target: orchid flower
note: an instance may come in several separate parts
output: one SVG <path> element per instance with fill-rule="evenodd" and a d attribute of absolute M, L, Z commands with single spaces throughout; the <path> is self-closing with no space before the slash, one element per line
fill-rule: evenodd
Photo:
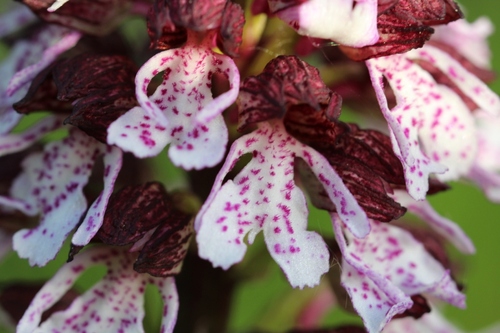
<path fill-rule="evenodd" d="M 100 197 L 92 204 L 83 221 L 73 238 L 74 243 L 80 245 L 87 244 L 100 227 L 108 199 L 112 192 L 117 175 L 121 167 L 121 151 L 113 147 L 107 147 L 74 128 L 67 138 L 47 145 L 43 152 L 31 154 L 23 163 L 23 171 L 15 180 L 10 191 L 10 198 L 2 198 L 2 203 L 18 209 L 31 216 L 41 214 L 40 224 L 36 228 L 19 230 L 14 236 L 12 245 L 22 258 L 29 258 L 30 264 L 42 266 L 55 257 L 69 233 L 76 227 L 87 208 L 87 203 L 82 191 L 89 178 L 95 160 L 101 155 L 105 155 L 104 160 L 105 172 L 104 177 L 105 187 Z"/>
<path fill-rule="evenodd" d="M 425 250 L 423 246 L 412 237 L 410 233 L 390 225 L 372 221 L 370 234 L 365 239 L 358 239 L 344 227 L 342 222 L 336 216 L 332 216 L 336 238 L 342 253 L 342 284 L 349 294 L 354 307 L 363 319 L 365 326 L 370 333 L 380 332 L 393 316 L 399 314 L 412 307 L 413 303 L 410 296 L 423 293 L 428 294 L 461 308 L 465 307 L 465 297 L 458 289 L 445 268 Z"/>
<path fill-rule="evenodd" d="M 332 110 L 340 108 L 334 94 L 325 87 L 315 69 L 293 57 L 280 57 L 268 63 L 262 75 L 245 80 L 240 97 L 240 116 L 244 125 L 258 122 L 257 130 L 238 139 L 232 146 L 226 160 L 217 177 L 211 193 L 195 220 L 195 225 L 200 256 L 225 269 L 242 260 L 247 247 L 243 240 L 248 233 L 248 242 L 252 244 L 258 232 L 263 231 L 267 247 L 271 255 L 284 271 L 292 286 L 304 287 L 317 284 L 321 275 L 327 271 L 329 266 L 329 256 L 325 243 L 317 233 L 306 231 L 307 219 L 307 208 L 304 196 L 294 182 L 294 168 L 297 159 L 303 161 L 301 168 L 310 169 L 330 204 L 330 210 L 337 211 L 349 230 L 357 237 L 366 237 L 370 230 L 367 214 L 380 214 L 388 216 L 400 216 L 404 211 L 396 203 L 393 207 L 390 198 L 384 202 L 375 185 L 379 180 L 372 179 L 373 196 L 380 195 L 380 201 L 366 199 L 367 193 L 357 189 L 353 195 L 329 160 L 312 148 L 300 142 L 286 131 L 286 124 L 295 122 L 293 131 L 300 134 L 300 121 L 311 125 L 309 112 L 322 114 L 321 108 Z M 252 159 L 234 179 L 224 182 L 226 175 L 244 154 L 252 154 Z M 288 110 L 291 115 L 288 120 L 274 119 Z M 337 156 L 340 165 L 348 156 Z M 347 180 L 350 174 L 344 173 Z M 355 187 L 351 179 L 351 186 Z"/>
<path fill-rule="evenodd" d="M 144 315 L 144 294 L 147 285 L 151 284 L 156 286 L 161 294 L 163 305 L 161 328 L 161 332 L 173 332 L 177 316 L 178 306 L 178 297 L 174 279 L 170 277 L 166 278 L 155 278 L 135 272 L 131 267 L 137 256 L 123 249 L 100 247 L 95 247 L 79 255 L 71 262 L 64 265 L 45 285 L 35 297 L 17 326 L 17 332 L 22 333 L 76 330 L 85 330 L 91 332 L 143 332 L 142 323 Z M 64 295 L 83 272 L 93 266 L 104 266 L 107 271 L 103 279 L 82 295 L 74 300 L 70 307 L 64 311 L 54 313 L 50 318 L 41 323 L 41 317 L 44 311 L 48 309 Z"/>
<path fill-rule="evenodd" d="M 458 62 L 444 52 L 432 46 L 426 46 L 421 49 L 408 52 L 404 54 L 372 59 L 366 62 L 382 112 L 388 123 L 395 152 L 403 164 L 408 192 L 414 199 L 423 200 L 428 188 L 428 178 L 431 173 L 436 173 L 436 177 L 441 180 L 452 180 L 467 174 L 471 168 L 477 151 L 477 137 L 474 119 L 463 100 L 447 86 L 437 83 L 429 73 L 417 64 L 418 61 L 428 62 L 443 72 L 459 89 L 482 109 L 491 114 L 498 114 L 500 110 L 500 99 L 484 83 L 462 67 Z M 390 109 L 383 88 L 383 77 L 387 80 L 396 97 L 396 106 Z"/>
<path fill-rule="evenodd" d="M 228 139 L 226 126 L 221 113 L 236 100 L 239 86 L 239 71 L 230 57 L 212 51 L 218 30 L 228 29 L 228 24 L 243 24 L 242 10 L 237 6 L 221 1 L 212 5 L 201 1 L 194 1 L 192 11 L 201 13 L 208 10 L 209 14 L 202 16 L 184 17 L 182 12 L 175 12 L 183 8 L 177 2 L 169 3 L 164 7 L 165 19 L 161 24 L 150 20 L 151 30 L 158 28 L 166 34 L 155 41 L 167 47 L 178 40 L 169 40 L 177 29 L 181 34 L 187 31 L 186 42 L 182 47 L 166 50 L 155 55 L 142 66 L 136 77 L 136 93 L 140 106 L 134 108 L 114 122 L 108 129 L 108 143 L 113 144 L 142 158 L 157 155 L 170 143 L 169 155 L 173 163 L 186 169 L 199 169 L 216 165 L 223 157 Z M 213 74 L 223 74 L 229 81 L 229 90 L 214 98 L 211 91 Z M 154 77 L 162 72 L 162 82 L 149 97 L 148 88 Z M 242 30 L 230 31 L 231 37 L 236 39 Z"/>
<path fill-rule="evenodd" d="M 225 269 L 242 260 L 247 248 L 243 238 L 248 234 L 248 243 L 252 244 L 257 234 L 262 230 L 270 254 L 283 270 L 292 286 L 301 288 L 318 284 L 320 276 L 329 270 L 329 254 L 325 243 L 317 233 L 306 231 L 308 210 L 304 196 L 293 180 L 293 168 L 295 158 L 302 158 L 319 178 L 332 201 L 336 204 L 342 217 L 357 236 L 364 237 L 369 231 L 366 224 L 366 216 L 340 178 L 326 160 L 318 153 L 287 134 L 282 124 L 278 121 L 274 123 L 262 123 L 258 130 L 241 138 L 233 144 L 227 159 L 218 176 L 210 196 L 202 208 L 195 221 L 195 226 L 200 257 L 210 260 L 215 267 L 219 266 Z M 253 159 L 238 175 L 234 180 L 229 180 L 223 184 L 224 178 L 240 157 L 247 153 L 253 154 Z"/>

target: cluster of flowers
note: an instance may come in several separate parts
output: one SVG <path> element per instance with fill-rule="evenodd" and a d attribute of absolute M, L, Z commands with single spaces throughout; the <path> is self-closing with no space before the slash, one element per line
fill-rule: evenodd
<path fill-rule="evenodd" d="M 452 273 L 440 239 L 446 239 L 464 254 L 474 253 L 474 245 L 458 225 L 434 212 L 425 196 L 448 189 L 445 182 L 465 177 L 477 183 L 491 200 L 500 201 L 500 139 L 500 99 L 485 84 L 493 78 L 486 38 L 493 28 L 487 19 L 466 23 L 457 4 L 451 0 L 255 0 L 247 4 L 248 13 L 230 0 L 23 0 L 0 18 L 0 36 L 13 46 L 0 65 L 0 150 L 2 173 L 0 199 L 0 256 L 12 249 L 33 265 L 44 266 L 58 254 L 68 236 L 71 240 L 70 261 L 38 291 L 17 324 L 17 332 L 142 332 L 145 285 L 157 285 L 163 301 L 161 332 L 173 332 L 180 303 L 174 278 L 180 272 L 193 234 L 199 256 L 224 270 L 243 260 L 247 247 L 262 230 L 267 249 L 294 288 L 314 287 L 329 270 L 334 257 L 341 262 L 341 285 L 331 288 L 345 290 L 366 328 L 346 327 L 328 332 L 432 332 L 455 331 L 431 306 L 439 300 L 464 308 L 466 299 Z M 199 209 L 192 209 L 181 196 L 169 195 L 161 182 L 142 182 L 136 160 L 160 155 L 167 147 L 171 163 L 194 173 L 210 167 L 217 172 L 204 192 L 205 182 L 190 185 L 204 202 Z M 295 30 L 295 51 L 317 67 L 293 55 L 277 55 L 256 76 L 255 60 L 267 38 L 256 25 L 245 21 L 245 14 L 277 18 Z M 59 301 L 87 268 L 103 264 L 108 270 L 102 280 L 80 296 L 76 295 L 70 306 L 42 320 L 43 313 Z M 328 243 L 318 233 L 307 230 L 308 207 L 303 189 L 314 206 L 329 212 L 336 240 Z M 141 17 L 147 26 L 149 52 L 141 42 L 127 43 L 118 30 L 131 17 Z M 401 223 L 387 223 L 402 217 L 408 210 L 425 220 L 431 229 L 418 230 Z M 360 126 L 339 120 L 343 104 L 357 112 Z M 36 111 L 47 111 L 23 131 L 18 127 Z M 64 138 L 44 142 L 48 133 L 65 128 Z M 333 42 L 335 47 L 315 48 Z"/>

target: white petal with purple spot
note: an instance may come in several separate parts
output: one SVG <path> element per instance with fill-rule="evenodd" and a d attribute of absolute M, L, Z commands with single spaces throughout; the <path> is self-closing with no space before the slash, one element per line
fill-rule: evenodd
<path fill-rule="evenodd" d="M 435 47 L 427 45 L 422 48 L 410 51 L 405 55 L 411 60 L 415 59 L 427 61 L 440 70 L 454 83 L 458 86 L 462 92 L 470 98 L 484 111 L 492 115 L 500 115 L 500 97 L 494 92 L 483 82 L 473 74 L 469 72 L 456 60 L 446 53 Z"/>
<path fill-rule="evenodd" d="M 428 178 L 430 173 L 444 173 L 447 168 L 428 157 L 422 150 L 419 143 L 419 130 L 423 123 L 422 114 L 429 102 L 429 98 L 434 98 L 437 85 L 429 73 L 413 63 L 403 55 L 398 54 L 392 56 L 373 59 L 365 61 L 370 73 L 373 86 L 382 112 L 388 123 L 394 150 L 396 154 L 401 161 L 405 172 L 406 185 L 410 195 L 418 200 L 424 199 L 428 188 Z M 388 101 L 384 91 L 383 80 L 385 76 L 395 94 L 397 105 L 390 110 Z"/>
<path fill-rule="evenodd" d="M 436 175 L 437 179 L 444 182 L 458 179 L 462 176 L 468 173 L 475 160 L 478 144 L 476 127 L 473 116 L 460 97 L 450 89 L 442 85 L 436 85 L 435 94 L 428 97 L 427 106 L 421 117 L 421 126 L 418 131 L 420 143 L 424 152 L 428 156 L 434 161 L 447 166 L 448 170 L 441 174 Z"/>
<path fill-rule="evenodd" d="M 159 154 L 171 141 L 167 133 L 167 128 L 161 125 L 152 118 L 140 107 L 134 107 L 116 120 L 108 127 L 107 143 L 116 145 L 125 151 L 133 153 L 136 157 L 143 158 L 155 156 Z"/>
<path fill-rule="evenodd" d="M 87 203 L 82 191 L 88 180 L 96 158 L 106 151 L 106 147 L 81 131 L 73 129 L 68 137 L 60 141 L 49 143 L 42 152 L 31 154 L 22 163 L 23 171 L 14 182 L 11 189 L 11 196 L 16 199 L 22 199 L 35 208 L 41 215 L 40 224 L 32 229 L 23 229 L 14 234 L 14 248 L 22 258 L 28 258 L 31 265 L 43 266 L 50 260 L 54 258 L 67 236 L 79 222 L 87 207 Z"/>
<path fill-rule="evenodd" d="M 322 172 L 317 176 L 323 179 L 323 185 L 329 188 L 327 192 L 340 211 L 347 207 L 347 216 L 352 219 L 362 217 L 364 213 L 359 206 L 349 207 L 346 203 L 354 200 L 343 184 L 326 160 L 319 158 L 319 154 L 287 134 L 282 124 L 278 121 L 271 124 L 262 122 L 258 130 L 239 139 L 233 144 L 225 163 L 218 175 L 211 193 L 195 220 L 195 225 L 200 256 L 225 269 L 242 260 L 247 248 L 243 238 L 248 234 L 248 243 L 253 243 L 256 235 L 263 230 L 267 247 L 271 255 L 284 271 L 293 287 L 313 286 L 319 283 L 319 277 L 329 269 L 329 255 L 325 243 L 318 234 L 306 230 L 308 210 L 303 194 L 294 184 L 294 161 L 296 157 L 303 157 L 315 172 Z M 250 152 L 254 157 L 234 179 L 223 183 L 224 178 L 241 156 Z M 326 178 L 333 173 L 337 178 Z"/>
<path fill-rule="evenodd" d="M 341 222 L 333 215 L 336 237 L 343 256 L 342 283 L 351 297 L 354 307 L 363 319 L 369 332 L 380 332 L 383 328 L 395 314 L 400 313 L 411 307 L 413 303 L 409 296 L 423 293 L 427 293 L 462 308 L 465 306 L 465 296 L 459 292 L 456 285 L 451 279 L 448 271 L 427 252 L 423 246 L 412 237 L 410 233 L 400 228 L 378 222 L 372 222 L 372 229 L 369 235 L 363 239 L 357 239 L 341 226 Z"/>
<path fill-rule="evenodd" d="M 224 155 L 228 138 L 227 129 L 221 113 L 236 100 L 239 89 L 239 73 L 234 63 L 229 57 L 213 53 L 206 45 L 196 46 L 189 43 L 182 48 L 164 51 L 156 55 L 143 65 L 136 76 L 136 94 L 141 107 L 136 107 L 113 123 L 108 130 L 108 143 L 117 145 L 126 151 L 130 151 L 139 157 L 153 156 L 159 153 L 167 144 L 171 144 L 169 154 L 173 163 L 186 169 L 200 169 L 213 166 L 220 162 Z M 213 99 L 211 89 L 212 77 L 216 72 L 224 75 L 229 81 L 230 87 L 228 91 Z M 154 77 L 161 73 L 163 80 L 152 95 L 148 97 L 148 88 Z"/>
<path fill-rule="evenodd" d="M 95 247 L 77 255 L 73 261 L 64 265 L 57 273 L 36 295 L 17 326 L 17 333 L 67 332 L 71 331 L 83 332 L 144 332 L 142 325 L 144 314 L 144 293 L 147 285 L 152 284 L 158 287 L 164 304 L 162 313 L 161 332 L 169 333 L 173 332 L 177 316 L 178 306 L 178 296 L 173 277 L 157 278 L 135 272 L 132 267 L 137 255 L 128 253 L 127 249 L 120 249 L 101 247 Z M 72 286 L 77 278 L 88 268 L 97 265 L 105 265 L 107 272 L 103 279 L 82 295 L 74 300 L 68 309 L 55 313 L 45 321 L 40 324 L 42 314 L 61 298 Z"/>

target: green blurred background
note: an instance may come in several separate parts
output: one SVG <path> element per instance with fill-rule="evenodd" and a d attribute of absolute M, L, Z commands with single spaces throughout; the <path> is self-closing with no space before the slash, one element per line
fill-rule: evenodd
<path fill-rule="evenodd" d="M 462 310 L 451 307 L 444 307 L 444 314 L 465 331 L 475 331 L 490 325 L 500 320 L 500 205 L 490 203 L 477 188 L 464 182 L 451 183 L 453 189 L 430 198 L 431 202 L 438 212 L 458 223 L 472 239 L 477 249 L 477 254 L 469 257 L 460 256 L 455 253 L 454 257 L 463 269 L 459 279 L 465 286 L 465 292 L 467 296 L 467 310 Z M 319 292 L 319 289 L 294 290 L 289 287 L 277 265 L 267 260 L 255 268 L 262 272 L 238 285 L 234 294 L 229 325 L 231 332 L 245 332 L 254 327 L 273 332 L 279 332 L 291 327 L 301 306 Z M 50 278 L 65 259 L 64 253 L 44 268 L 30 268 L 25 260 L 20 260 L 12 253 L 0 265 L 0 287 L 12 281 L 42 280 Z M 493 0 L 461 0 L 466 10 L 466 17 L 470 22 L 482 15 L 489 16 L 496 26 L 500 28 L 500 3 Z M 240 270 L 244 271 L 250 264 L 255 263 L 254 258 L 262 254 L 263 244 L 262 237 L 258 237 L 255 245 L 250 248 Z M 500 33 L 495 32 L 490 39 L 493 56 L 493 66 L 496 72 L 500 73 Z M 147 330 L 153 332 L 158 320 L 151 318 L 158 314 L 158 299 L 151 295 L 147 303 L 149 312 Z M 317 221 L 326 219 L 324 213 L 313 211 L 310 218 L 311 224 L 325 234 L 332 234 L 327 224 Z M 352 316 L 343 314 L 340 310 L 335 310 L 324 320 L 329 323 L 351 322 L 357 320 Z M 96 280 L 87 275 L 87 279 L 80 283 L 80 288 L 84 288 Z M 500 94 L 500 79 L 491 86 Z"/>

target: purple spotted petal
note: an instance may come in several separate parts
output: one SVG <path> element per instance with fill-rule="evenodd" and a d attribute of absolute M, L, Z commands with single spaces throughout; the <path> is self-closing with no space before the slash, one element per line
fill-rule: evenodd
<path fill-rule="evenodd" d="M 20 134 L 10 134 L 0 135 L 0 156 L 2 156 L 24 150 L 25 149 L 37 141 L 46 134 L 62 126 L 62 122 L 63 118 L 59 116 L 50 116 L 41 120 L 24 132 Z"/>
<path fill-rule="evenodd" d="M 366 216 L 335 172 L 322 156 L 309 147 L 302 144 L 286 133 L 280 121 L 272 124 L 262 123 L 258 130 L 239 139 L 234 143 L 224 165 L 218 175 L 215 184 L 209 197 L 202 208 L 195 221 L 200 256 L 225 269 L 242 260 L 247 246 L 243 240 L 248 233 L 248 244 L 253 243 L 256 235 L 262 230 L 270 253 L 286 274 L 292 286 L 299 287 L 318 285 L 320 276 L 329 269 L 329 256 L 325 243 L 317 233 L 307 231 L 307 207 L 303 194 L 296 186 L 293 179 L 294 160 L 296 156 L 304 159 L 322 183 L 331 199 L 336 205 L 343 218 L 356 231 L 364 235 L 368 233 Z M 241 156 L 252 152 L 253 158 L 235 178 L 223 184 L 224 178 Z"/>
<path fill-rule="evenodd" d="M 43 152 L 35 153 L 27 157 L 23 162 L 23 171 L 15 180 L 11 189 L 11 194 L 14 199 L 23 199 L 41 214 L 39 226 L 32 229 L 24 229 L 17 232 L 14 236 L 14 248 L 22 258 L 28 258 L 31 265 L 43 266 L 56 255 L 67 236 L 79 222 L 87 207 L 87 203 L 82 191 L 87 182 L 96 158 L 107 151 L 105 146 L 78 130 L 74 129 L 67 138 L 47 145 Z"/>
<path fill-rule="evenodd" d="M 119 172 L 122 166 L 122 151 L 115 147 L 111 147 L 107 146 L 104 155 L 104 189 L 100 195 L 90 207 L 82 223 L 75 233 L 72 239 L 72 244 L 79 246 L 87 245 L 97 232 L 103 223 L 104 216 L 109 199 L 114 189 L 114 185 Z"/>
<path fill-rule="evenodd" d="M 442 85 L 435 86 L 435 96 L 429 97 L 426 109 L 423 109 L 421 115 L 421 127 L 418 129 L 420 144 L 424 153 L 436 162 L 445 165 L 448 169 L 445 173 L 436 175 L 436 178 L 441 181 L 446 181 L 455 180 L 468 173 L 471 167 L 474 162 L 477 150 L 477 134 L 474 119 L 467 106 L 457 94 L 447 87 Z"/>
<path fill-rule="evenodd" d="M 421 114 L 426 105 L 424 99 L 428 101 L 434 96 L 436 84 L 430 75 L 402 55 L 394 55 L 392 56 L 372 59 L 365 62 L 370 72 L 372 83 L 383 114 L 388 123 L 394 150 L 401 161 L 405 172 L 406 184 L 409 194 L 417 200 L 424 199 L 428 188 L 428 178 L 430 173 L 442 173 L 446 171 L 446 167 L 433 161 L 423 153 L 419 145 L 419 135 L 418 130 L 421 125 Z M 389 110 L 388 102 L 383 89 L 383 76 L 387 79 L 396 97 L 397 105 Z"/>
<path fill-rule="evenodd" d="M 14 8 L 5 13 L 0 16 L 0 38 L 19 30 L 23 27 L 35 21 L 37 17 L 25 6 L 16 4 Z"/>
<path fill-rule="evenodd" d="M 427 179 L 430 173 L 443 171 L 442 166 L 447 167 L 447 172 L 436 177 L 443 181 L 455 179 L 468 173 L 473 164 L 477 147 L 477 138 L 473 116 L 468 112 L 467 104 L 450 89 L 435 82 L 431 75 L 413 61 L 423 61 L 438 69 L 469 98 L 481 109 L 491 114 L 498 114 L 500 110 L 500 99 L 479 79 L 463 68 L 461 64 L 442 51 L 431 46 L 427 46 L 419 50 L 414 50 L 405 54 L 370 60 L 367 63 L 381 109 L 389 124 L 393 139 L 393 145 L 403 164 L 409 193 L 416 199 L 423 199 L 428 188 Z M 396 97 L 397 106 L 389 110 L 383 90 L 382 81 L 383 76 L 387 79 Z"/>
<path fill-rule="evenodd" d="M 49 65 L 62 53 L 73 47 L 81 37 L 80 33 L 69 29 L 57 26 L 50 26 L 36 36 L 35 40 L 30 42 L 30 51 L 22 56 L 26 58 L 25 63 L 26 65 L 12 77 L 8 85 L 6 94 L 11 97 L 21 89 L 27 90 L 30 82 L 37 74 Z"/>
<path fill-rule="evenodd" d="M 412 60 L 422 60 L 428 62 L 446 74 L 451 81 L 467 96 L 473 100 L 482 110 L 492 115 L 500 115 L 500 97 L 478 78 L 466 70 L 460 63 L 444 52 L 428 44 L 424 48 L 412 51 L 407 54 L 408 58 Z"/>
<path fill-rule="evenodd" d="M 128 253 L 123 249 L 119 250 L 114 248 L 95 247 L 77 256 L 75 260 L 63 266 L 55 276 L 45 284 L 35 297 L 17 326 L 17 333 L 82 331 L 91 332 L 144 332 L 142 325 L 144 314 L 144 293 L 147 285 L 152 284 L 158 287 L 163 301 L 162 321 L 160 331 L 168 333 L 173 332 L 177 316 L 178 306 L 178 295 L 173 278 L 155 278 L 148 275 L 135 272 L 132 267 L 136 255 Z M 104 278 L 73 302 L 69 308 L 64 311 L 55 313 L 40 325 L 42 313 L 59 300 L 71 287 L 79 276 L 87 269 L 97 265 L 104 265 L 107 269 L 107 273 Z"/>
<path fill-rule="evenodd" d="M 162 125 L 152 118 L 140 107 L 134 107 L 116 120 L 108 127 L 108 133 L 107 140 L 108 144 L 115 144 L 124 150 L 132 153 L 139 158 L 149 157 L 158 155 L 170 142 L 167 127 Z"/>
<path fill-rule="evenodd" d="M 182 48 L 165 51 L 154 56 L 140 69 L 136 77 L 136 92 L 141 108 L 134 108 L 114 122 L 108 129 L 108 143 L 117 145 L 124 150 L 133 152 L 138 157 L 155 156 L 170 142 L 169 154 L 173 163 L 186 169 L 199 169 L 218 164 L 223 157 L 227 140 L 227 128 L 220 113 L 235 101 L 239 88 L 239 73 L 233 61 L 228 57 L 215 54 L 207 47 L 195 47 L 189 44 Z M 212 75 L 218 72 L 224 74 L 230 82 L 230 89 L 216 98 L 212 98 L 211 85 Z M 148 86 L 154 76 L 163 71 L 163 81 L 152 96 L 147 96 Z"/>
<path fill-rule="evenodd" d="M 336 238 L 342 252 L 343 258 L 342 283 L 348 292 L 356 310 L 362 317 L 369 332 L 380 332 L 388 322 L 395 314 L 403 312 L 411 307 L 413 303 L 409 296 L 427 293 L 461 308 L 465 306 L 465 296 L 459 292 L 456 285 L 451 279 L 448 271 L 426 251 L 424 247 L 412 237 L 410 233 L 400 228 L 378 222 L 372 222 L 372 229 L 369 235 L 363 239 L 357 239 L 348 232 L 342 230 L 341 224 L 337 218 L 333 216 Z"/>
<path fill-rule="evenodd" d="M 405 192 L 401 190 L 397 190 L 394 195 L 399 203 L 408 208 L 408 210 L 421 218 L 438 233 L 444 237 L 454 245 L 458 249 L 462 252 L 467 254 L 471 254 L 475 253 L 475 248 L 471 240 L 463 230 L 454 222 L 438 214 L 429 203 L 428 201 L 417 201 L 412 198 Z"/>
<path fill-rule="evenodd" d="M 340 44 L 357 47 L 368 45 L 375 43 L 379 37 L 377 29 L 377 0 L 321 0 L 299 1 L 270 0 L 269 5 L 271 12 L 275 14 L 294 28 L 299 34 L 311 37 L 330 39 Z"/>

